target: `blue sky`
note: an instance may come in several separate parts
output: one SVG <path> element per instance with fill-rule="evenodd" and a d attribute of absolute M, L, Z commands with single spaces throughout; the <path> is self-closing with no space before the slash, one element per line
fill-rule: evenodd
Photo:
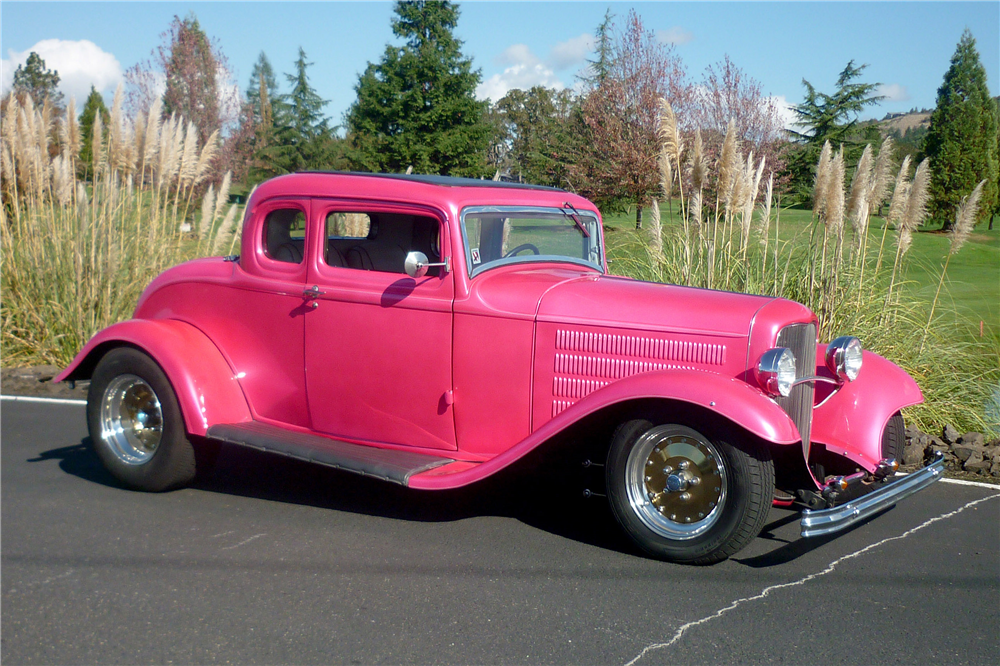
<path fill-rule="evenodd" d="M 935 105 L 936 92 L 964 27 L 975 36 L 992 95 L 1000 94 L 1000 2 L 742 2 L 679 3 L 535 2 L 462 2 L 457 35 L 465 42 L 463 51 L 483 73 L 479 95 L 497 97 L 510 88 L 538 84 L 572 88 L 589 53 L 593 33 L 608 7 L 621 23 L 633 7 L 662 41 L 673 44 L 692 78 L 698 79 L 706 66 L 728 56 L 748 74 L 761 82 L 765 93 L 791 104 L 801 101 L 804 77 L 822 91 L 832 92 L 836 77 L 850 59 L 869 65 L 863 79 L 882 83 L 888 99 L 868 114 L 872 116 Z M 64 91 L 82 101 L 92 83 L 110 100 L 123 71 L 150 55 L 173 16 L 194 11 L 207 34 L 218 39 L 239 88 L 244 88 L 257 55 L 264 50 L 278 73 L 289 72 L 301 45 L 314 65 L 308 73 L 320 96 L 331 101 L 325 111 L 338 124 L 355 96 L 353 88 L 368 62 L 379 60 L 391 36 L 391 2 L 274 3 L 268 2 L 4 2 L 0 6 L 0 50 L 4 90 L 9 86 L 13 71 L 34 49 L 64 78 Z"/>

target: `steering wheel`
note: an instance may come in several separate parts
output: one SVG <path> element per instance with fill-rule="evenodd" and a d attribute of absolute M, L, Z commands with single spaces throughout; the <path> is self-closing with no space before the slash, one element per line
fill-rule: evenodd
<path fill-rule="evenodd" d="M 512 249 L 504 255 L 504 258 L 508 258 L 516 255 L 520 252 L 524 250 L 531 250 L 534 255 L 540 255 L 539 249 L 534 245 L 530 243 L 525 243 L 520 245 L 519 245 Z"/>

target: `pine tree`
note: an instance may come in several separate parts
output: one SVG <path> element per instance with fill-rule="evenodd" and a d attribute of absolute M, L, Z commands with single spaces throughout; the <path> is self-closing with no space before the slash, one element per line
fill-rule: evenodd
<path fill-rule="evenodd" d="M 44 60 L 35 52 L 31 52 L 23 65 L 19 65 L 14 73 L 12 89 L 15 93 L 24 93 L 31 96 L 33 103 L 37 106 L 42 106 L 47 97 L 50 104 L 57 109 L 61 110 L 63 106 L 63 94 L 57 90 L 60 79 L 57 71 L 47 69 Z"/>
<path fill-rule="evenodd" d="M 247 101 L 252 106 L 255 122 L 266 125 L 267 116 L 271 115 L 271 108 L 278 96 L 278 86 L 277 79 L 271 64 L 265 53 L 262 50 L 252 69 L 246 93 Z"/>
<path fill-rule="evenodd" d="M 866 107 L 877 104 L 884 98 L 874 94 L 880 84 L 858 81 L 867 65 L 856 66 L 852 59 L 838 76 L 835 92 L 831 95 L 820 92 L 807 80 L 801 81 L 806 89 L 805 100 L 793 108 L 797 118 L 796 123 L 803 131 L 789 131 L 802 146 L 790 155 L 787 168 L 792 178 L 792 186 L 800 198 L 810 199 L 816 161 L 823 145 L 828 140 L 834 147 L 843 145 L 845 162 L 856 163 L 865 145 L 869 143 L 876 144 L 880 141 L 877 125 L 859 127 L 857 123 L 858 116 Z"/>
<path fill-rule="evenodd" d="M 336 154 L 336 141 L 327 119 L 321 111 L 329 102 L 321 98 L 309 82 L 307 70 L 313 63 L 307 62 L 304 50 L 300 46 L 294 72 L 285 76 L 292 89 L 289 93 L 276 97 L 272 106 L 273 122 L 271 131 L 263 139 L 262 153 L 259 157 L 260 167 L 254 171 L 254 176 L 274 175 L 308 169 L 328 168 L 333 164 Z M 264 78 L 259 71 L 258 79 Z"/>
<path fill-rule="evenodd" d="M 933 218 L 944 223 L 944 228 L 950 229 L 954 222 L 955 212 L 960 201 L 969 194 L 980 180 L 986 179 L 980 201 L 978 222 L 987 218 L 996 207 L 998 160 L 996 104 L 989 95 L 985 70 L 980 60 L 972 34 L 967 28 L 962 35 L 938 93 L 936 109 L 931 114 L 930 126 L 924 145 L 924 153 L 930 159 L 931 177 L 930 192 L 931 196 L 930 213 Z"/>
<path fill-rule="evenodd" d="M 79 119 L 80 129 L 82 140 L 79 162 L 82 168 L 86 168 L 93 163 L 92 157 L 93 125 L 98 114 L 100 114 L 103 127 L 107 127 L 110 120 L 110 114 L 105 104 L 102 96 L 92 85 Z"/>
<path fill-rule="evenodd" d="M 595 34 L 595 59 L 587 61 L 589 66 L 585 69 L 586 73 L 580 77 L 583 82 L 590 87 L 599 87 L 604 81 L 613 65 L 613 55 L 612 32 L 614 25 L 613 20 L 614 16 L 608 8 L 602 22 L 598 27 Z"/>
<path fill-rule="evenodd" d="M 487 174 L 486 151 L 490 129 L 485 118 L 487 103 L 476 100 L 474 93 L 481 77 L 479 71 L 472 69 L 472 61 L 461 54 L 462 42 L 452 35 L 460 14 L 456 5 L 447 1 L 418 0 L 411 2 L 397 2 L 392 27 L 394 35 L 406 41 L 402 48 L 388 44 L 380 63 L 370 63 L 356 85 L 357 99 L 348 112 L 347 120 L 352 146 L 351 158 L 356 168 L 371 171 L 401 172 L 412 166 L 414 172 L 461 176 L 479 176 Z"/>

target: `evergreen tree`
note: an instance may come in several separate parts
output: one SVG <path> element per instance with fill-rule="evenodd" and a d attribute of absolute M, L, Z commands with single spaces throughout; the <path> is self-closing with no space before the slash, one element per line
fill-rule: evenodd
<path fill-rule="evenodd" d="M 884 98 L 874 94 L 879 84 L 859 82 L 860 77 L 867 65 L 856 66 L 852 59 L 839 75 L 836 84 L 836 91 L 831 95 L 817 91 L 811 83 L 803 79 L 806 92 L 804 101 L 793 108 L 797 118 L 796 123 L 803 131 L 789 131 L 800 142 L 800 148 L 790 155 L 788 165 L 794 191 L 803 199 L 811 197 L 815 166 L 824 143 L 829 140 L 832 146 L 844 146 L 845 163 L 856 163 L 866 143 L 877 144 L 880 140 L 878 128 L 875 124 L 859 127 L 857 122 L 858 116 L 866 107 L 877 104 Z"/>
<path fill-rule="evenodd" d="M 262 50 L 252 69 L 246 93 L 247 101 L 252 107 L 255 121 L 260 124 L 265 124 L 272 113 L 272 109 L 278 96 L 278 85 L 275 73 L 265 53 Z"/>
<path fill-rule="evenodd" d="M 105 104 L 102 95 L 92 86 L 79 118 L 80 129 L 82 141 L 79 159 L 82 168 L 88 168 L 92 163 L 92 153 L 93 125 L 98 114 L 100 114 L 103 127 L 107 127 L 110 121 L 110 114 Z"/>
<path fill-rule="evenodd" d="M 15 94 L 22 93 L 29 95 L 36 106 L 41 106 L 47 98 L 52 106 L 61 110 L 63 105 L 63 94 L 57 90 L 60 79 L 57 71 L 47 69 L 44 60 L 35 52 L 31 52 L 24 64 L 17 67 L 14 73 L 12 89 Z"/>
<path fill-rule="evenodd" d="M 348 112 L 347 121 L 352 147 L 351 158 L 356 168 L 371 171 L 401 172 L 412 166 L 414 172 L 462 176 L 482 176 L 488 171 L 485 158 L 490 129 L 485 117 L 487 103 L 476 100 L 474 92 L 481 78 L 478 70 L 472 70 L 472 61 L 461 54 L 461 42 L 452 35 L 459 16 L 458 7 L 449 1 L 418 0 L 411 2 L 397 2 L 392 27 L 394 35 L 406 41 L 402 47 L 388 45 L 379 64 L 370 63 L 356 85 L 357 99 Z"/>
<path fill-rule="evenodd" d="M 220 112 L 217 76 L 219 61 L 206 34 L 201 28 L 196 16 L 192 13 L 182 20 L 175 16 L 169 31 L 170 38 L 169 53 L 162 53 L 167 86 L 163 95 L 164 115 L 176 114 L 195 124 L 199 131 L 200 145 L 204 144 L 210 134 L 220 128 L 222 124 Z"/>
<path fill-rule="evenodd" d="M 997 203 L 997 182 L 998 160 L 996 104 L 989 94 L 984 67 L 981 63 L 972 34 L 966 28 L 958 44 L 937 96 L 937 105 L 931 116 L 930 126 L 924 146 L 924 153 L 930 159 L 931 177 L 930 192 L 931 196 L 930 213 L 933 218 L 944 223 L 944 228 L 951 228 L 959 202 L 973 190 L 980 180 L 986 179 L 980 201 L 978 222 L 990 216 Z"/>
<path fill-rule="evenodd" d="M 495 131 L 491 144 L 491 165 L 502 173 L 520 182 L 561 187 L 566 187 L 566 171 L 569 158 L 580 148 L 581 129 L 578 118 L 580 111 L 579 99 L 569 90 L 557 90 L 536 86 L 528 90 L 512 89 L 491 108 L 489 116 Z"/>
<path fill-rule="evenodd" d="M 262 153 L 259 157 L 260 166 L 254 171 L 254 176 L 266 176 L 303 170 L 327 168 L 333 164 L 336 153 L 336 140 L 321 109 L 329 103 L 322 99 L 309 83 L 307 70 L 312 63 L 307 62 L 304 50 L 300 47 L 294 73 L 284 75 L 292 88 L 288 94 L 277 97 L 272 107 L 273 127 L 263 139 Z M 264 78 L 259 71 L 258 78 Z"/>
<path fill-rule="evenodd" d="M 613 20 L 614 16 L 608 8 L 602 22 L 598 27 L 595 34 L 595 59 L 587 61 L 589 66 L 586 70 L 586 74 L 580 77 L 583 82 L 592 88 L 600 86 L 606 78 L 613 64 L 613 55 L 612 30 L 614 25 Z"/>

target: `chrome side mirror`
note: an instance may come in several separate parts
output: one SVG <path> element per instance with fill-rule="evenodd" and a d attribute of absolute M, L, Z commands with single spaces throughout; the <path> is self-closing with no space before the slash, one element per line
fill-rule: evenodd
<path fill-rule="evenodd" d="M 447 272 L 449 269 L 448 262 L 433 263 L 429 263 L 427 257 L 424 253 L 417 251 L 412 251 L 407 254 L 404 264 L 404 270 L 411 278 L 423 278 L 431 267 L 444 267 Z"/>

